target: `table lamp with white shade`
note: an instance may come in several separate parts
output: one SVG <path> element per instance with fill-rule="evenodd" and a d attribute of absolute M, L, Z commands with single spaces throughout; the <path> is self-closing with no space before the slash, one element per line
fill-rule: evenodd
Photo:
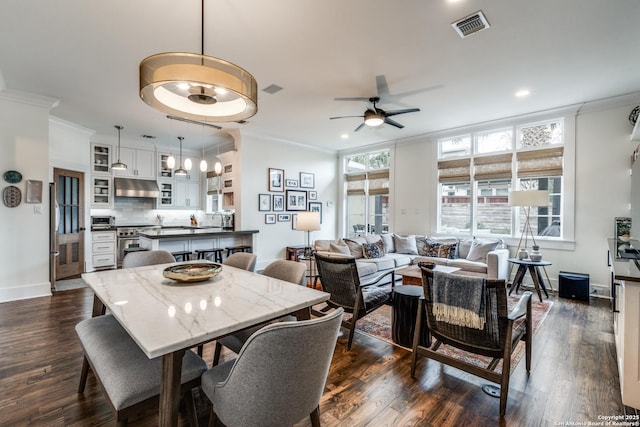
<path fill-rule="evenodd" d="M 305 211 L 297 214 L 296 230 L 301 231 L 307 231 L 307 241 L 305 251 L 305 256 L 310 256 L 310 232 L 320 230 L 320 213 L 318 212 Z"/>
<path fill-rule="evenodd" d="M 549 206 L 549 194 L 548 190 L 524 190 L 520 191 L 509 191 L 509 204 L 513 207 L 525 207 L 526 219 L 525 224 L 520 238 L 516 252 L 516 256 L 521 259 L 527 258 L 528 256 L 527 246 L 528 240 L 528 236 L 530 235 L 532 239 L 533 245 L 537 245 L 533 233 L 530 223 L 530 211 L 532 207 L 538 207 Z M 523 252 L 521 253 L 520 249 L 523 238 L 525 240 Z"/>

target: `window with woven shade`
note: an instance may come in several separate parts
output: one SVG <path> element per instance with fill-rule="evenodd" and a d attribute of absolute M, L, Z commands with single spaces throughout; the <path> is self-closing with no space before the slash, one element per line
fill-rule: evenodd
<path fill-rule="evenodd" d="M 351 237 L 371 233 L 383 233 L 388 232 L 389 216 L 389 196 L 390 192 L 389 179 L 390 175 L 389 168 L 390 154 L 389 150 L 369 152 L 345 157 L 344 165 L 345 171 L 346 215 L 347 235 Z"/>
<path fill-rule="evenodd" d="M 509 126 L 496 129 L 477 130 L 464 137 L 444 138 L 439 140 L 438 179 L 439 187 L 438 232 L 458 234 L 482 234 L 518 237 L 524 222 L 524 209 L 514 215 L 508 200 L 509 190 L 548 190 L 550 194 L 550 206 L 531 209 L 531 220 L 535 234 L 550 237 L 562 237 L 561 224 L 562 189 L 564 169 L 564 119 L 554 119 L 546 121 Z"/>

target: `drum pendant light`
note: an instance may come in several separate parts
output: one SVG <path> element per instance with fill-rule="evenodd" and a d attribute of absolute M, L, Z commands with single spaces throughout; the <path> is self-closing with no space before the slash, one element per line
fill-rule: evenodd
<path fill-rule="evenodd" d="M 201 0 L 201 54 L 174 52 L 161 53 L 147 57 L 141 61 L 139 68 L 140 81 L 139 94 L 142 100 L 152 107 L 170 115 L 203 122 L 227 122 L 244 120 L 257 114 L 257 84 L 255 78 L 243 68 L 224 60 L 204 55 L 204 0 Z"/>
<path fill-rule="evenodd" d="M 120 161 L 120 146 L 121 148 L 120 139 L 120 135 L 121 131 L 123 128 L 123 126 L 115 125 L 117 126 L 113 126 L 118 130 L 118 138 L 117 157 L 117 161 L 111 164 L 111 168 L 114 170 L 125 170 L 127 169 L 127 165 Z"/>

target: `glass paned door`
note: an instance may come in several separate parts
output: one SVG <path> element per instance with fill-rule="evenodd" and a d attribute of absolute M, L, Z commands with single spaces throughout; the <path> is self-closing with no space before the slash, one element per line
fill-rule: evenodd
<path fill-rule="evenodd" d="M 56 273 L 57 279 L 79 275 L 84 271 L 84 192 L 83 187 L 84 173 L 59 169 L 54 169 L 54 178 L 56 183 L 59 218 L 59 224 L 56 238 L 59 254 L 57 258 Z"/>

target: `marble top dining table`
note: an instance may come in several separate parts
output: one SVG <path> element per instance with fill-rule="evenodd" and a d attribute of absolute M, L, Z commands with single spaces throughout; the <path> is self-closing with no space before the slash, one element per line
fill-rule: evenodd
<path fill-rule="evenodd" d="M 83 274 L 82 278 L 95 292 L 93 315 L 100 314 L 102 305 L 106 306 L 132 338 L 149 358 L 163 357 L 162 383 L 160 399 L 160 426 L 177 426 L 181 367 L 184 351 L 198 345 L 254 325 L 292 313 L 300 319 L 309 319 L 311 306 L 326 301 L 329 297 L 328 293 L 224 265 L 220 274 L 204 282 L 180 283 L 163 277 L 163 270 L 173 263 L 125 269 L 109 270 Z"/>

